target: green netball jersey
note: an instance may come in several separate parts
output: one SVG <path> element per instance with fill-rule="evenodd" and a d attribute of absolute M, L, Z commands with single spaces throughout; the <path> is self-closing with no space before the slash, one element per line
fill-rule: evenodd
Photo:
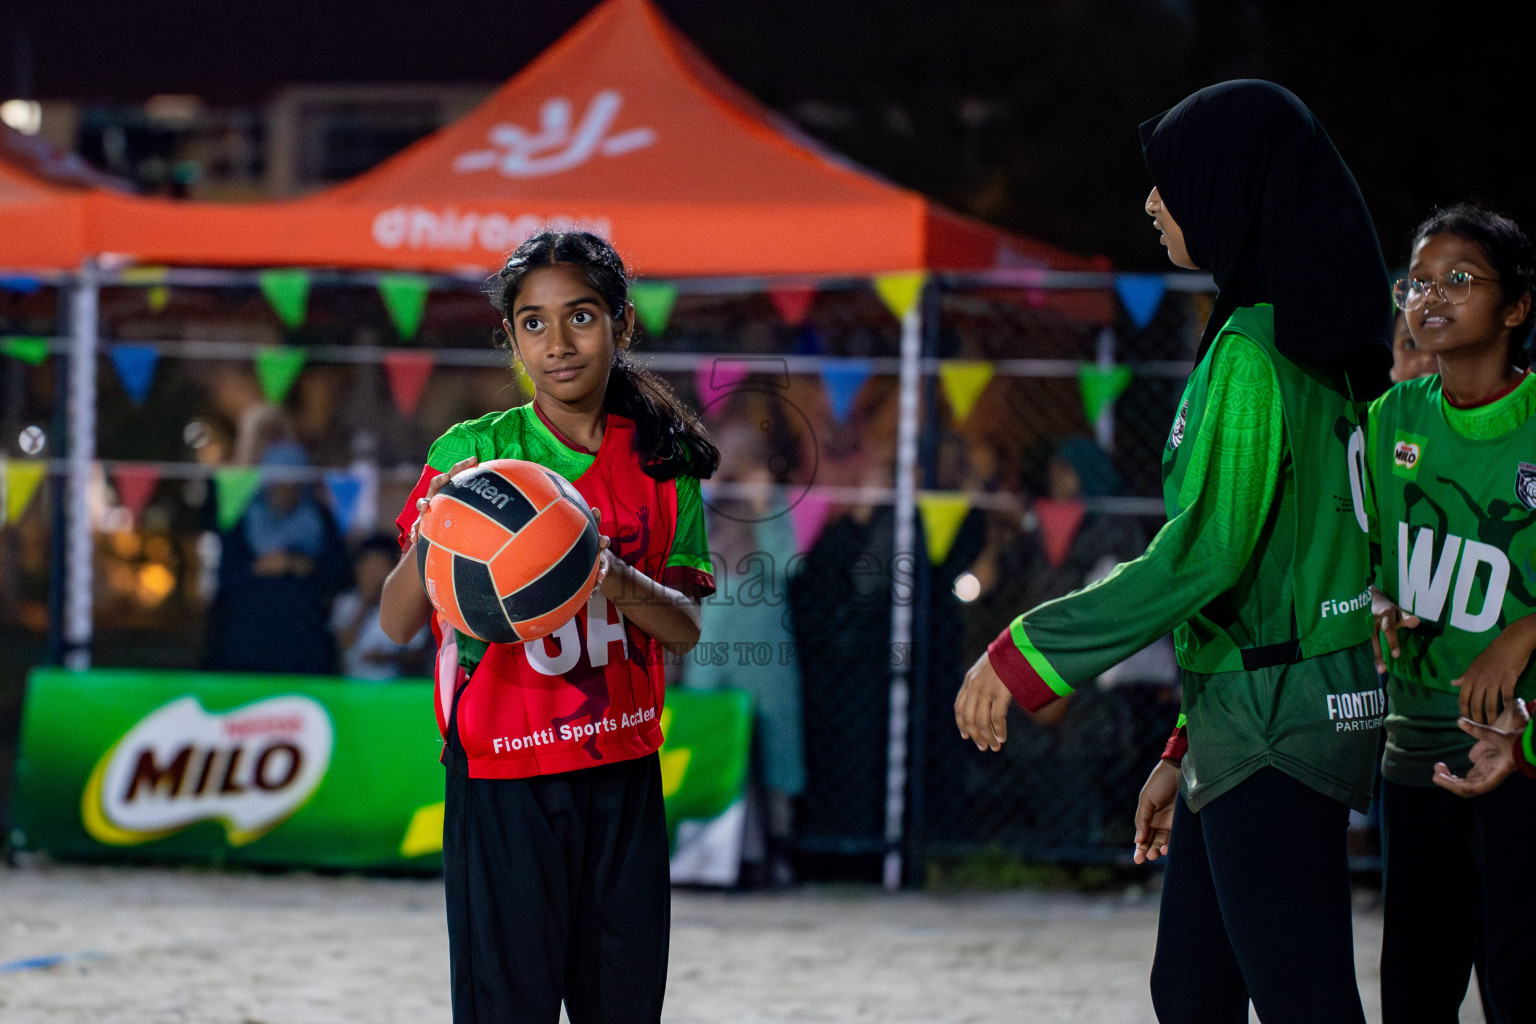
<path fill-rule="evenodd" d="M 1044 702 L 1029 690 L 1035 678 L 1046 694 L 1064 695 L 1173 628 L 1183 679 L 1183 714 L 1190 743 L 1181 768 L 1186 799 L 1195 811 L 1264 766 L 1275 766 L 1315 789 L 1363 811 L 1369 804 L 1384 703 L 1370 656 L 1369 554 L 1358 464 L 1364 440 L 1357 426 L 1363 412 L 1319 375 L 1288 360 L 1273 347 L 1273 309 L 1264 303 L 1236 311 L 1190 377 L 1163 455 L 1164 494 L 1169 520 L 1143 555 L 1092 586 L 1027 612 L 991 648 L 993 664 L 1025 707 Z"/>
<path fill-rule="evenodd" d="M 1456 688 L 1451 684 L 1508 624 L 1536 610 L 1536 376 L 1530 373 L 1512 392 L 1478 409 L 1456 409 L 1445 400 L 1438 375 L 1398 384 L 1372 405 L 1368 421 L 1367 474 L 1374 522 L 1373 537 L 1380 549 L 1375 583 L 1402 608 L 1420 617 L 1422 625 L 1399 633 L 1401 657 L 1387 651 L 1389 710 L 1382 776 L 1400 784 L 1429 786 L 1435 761 L 1445 761 L 1454 773 L 1465 774 L 1470 765 L 1466 754 L 1475 741 L 1456 726 L 1459 709 Z M 1536 693 L 1536 669 L 1528 665 L 1517 685 L 1517 695 L 1530 700 Z"/>

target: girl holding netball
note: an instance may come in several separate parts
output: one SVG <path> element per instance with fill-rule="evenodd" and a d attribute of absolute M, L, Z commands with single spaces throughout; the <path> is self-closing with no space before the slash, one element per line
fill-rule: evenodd
<path fill-rule="evenodd" d="M 1387 1022 L 1455 1022 L 1474 967 L 1490 1023 L 1525 1019 L 1536 1004 L 1536 933 L 1529 928 L 1536 897 L 1527 883 L 1536 836 L 1536 781 L 1518 774 L 1490 792 L 1464 801 L 1446 791 L 1471 771 L 1474 739 L 1457 719 L 1511 731 L 1524 724 L 1516 701 L 1536 691 L 1536 412 L 1536 377 L 1527 372 L 1536 251 L 1515 222 L 1474 205 L 1459 205 L 1432 214 L 1416 231 L 1408 273 L 1393 289 L 1419 350 L 1437 358 L 1438 375 L 1401 383 L 1372 404 L 1367 429 L 1366 466 L 1375 544 L 1379 544 L 1377 622 L 1385 642 L 1377 666 L 1387 674 L 1388 715 L 1382 768 L 1384 927 L 1381 973 L 1383 1019 Z"/>
<path fill-rule="evenodd" d="M 1160 1021 L 1206 1024 L 1246 1023 L 1250 1000 L 1265 1024 L 1364 1022 L 1354 969 L 1346 836 L 1349 809 L 1369 806 L 1382 710 L 1370 649 L 1369 558 L 1364 514 L 1349 467 L 1365 402 L 1386 387 L 1391 321 L 1387 276 L 1369 215 L 1352 177 L 1319 123 L 1295 96 L 1268 82 L 1237 81 L 1201 90 L 1141 128 L 1144 153 L 1155 186 L 1145 205 L 1175 265 L 1210 270 L 1220 290 L 1162 456 L 1167 522 L 1143 555 L 1087 588 L 1023 613 L 971 667 L 955 703 L 960 732 L 980 748 L 996 750 L 1006 740 L 1005 713 L 1011 699 L 1032 711 L 1059 698 L 1173 629 L 1184 688 L 1181 727 L 1144 791 L 1138 817 L 1138 858 L 1163 846 L 1171 810 L 1171 835 L 1151 993 Z"/>
<path fill-rule="evenodd" d="M 668 850 L 657 750 L 662 740 L 663 646 L 685 652 L 699 640 L 701 599 L 713 591 L 699 481 L 717 468 L 719 454 L 697 417 L 680 405 L 663 383 L 629 360 L 635 322 L 623 263 L 608 242 L 588 233 L 546 231 L 521 245 L 487 284 L 512 351 L 535 385 L 532 403 L 458 424 L 432 444 L 424 473 L 398 521 L 406 554 L 386 585 L 380 620 L 393 637 L 410 637 L 431 615 L 414 552 L 417 518 L 452 475 L 487 459 L 516 458 L 539 463 L 568 480 L 596 511 L 604 538 L 604 576 L 583 612 L 549 637 L 522 644 L 488 644 L 450 630 L 440 637 L 437 701 L 447 772 L 444 854 L 454 1021 L 558 1021 L 562 1001 L 572 1024 L 659 1021 L 666 979 L 670 906 Z"/>

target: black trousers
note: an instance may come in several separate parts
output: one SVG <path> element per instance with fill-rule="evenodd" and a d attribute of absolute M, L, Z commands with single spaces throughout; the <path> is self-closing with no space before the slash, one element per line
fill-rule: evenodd
<path fill-rule="evenodd" d="M 1487 795 L 1466 800 L 1436 787 L 1407 786 L 1383 781 L 1383 842 L 1384 930 L 1381 960 L 1381 990 L 1384 1024 L 1455 1024 L 1474 968 L 1479 979 L 1485 1018 L 1492 1024 L 1536 1020 L 1536 799 L 1536 781 L 1517 774 Z"/>
<path fill-rule="evenodd" d="M 1180 796 L 1176 805 L 1162 895 L 1157 945 L 1151 979 L 1154 1008 L 1162 1024 L 1247 1024 L 1249 1000 L 1265 1024 L 1365 1024 L 1354 968 L 1350 887 L 1346 846 L 1348 808 L 1275 769 L 1266 767 L 1193 814 Z"/>
<path fill-rule="evenodd" d="M 473 779 L 448 771 L 444 829 L 444 866 L 454 1024 L 556 1024 L 563 1000 L 571 1024 L 655 1024 L 660 1020 L 668 962 L 670 895 L 668 850 L 658 757 L 649 757 L 549 776 L 512 780 Z"/>

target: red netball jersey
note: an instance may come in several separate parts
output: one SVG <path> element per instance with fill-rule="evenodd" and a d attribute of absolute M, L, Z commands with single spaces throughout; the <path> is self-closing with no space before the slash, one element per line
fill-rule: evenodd
<path fill-rule="evenodd" d="M 568 771 L 643 756 L 660 747 L 664 685 L 661 644 L 633 625 L 596 590 L 583 610 L 549 636 L 523 644 L 486 644 L 432 621 L 440 643 L 437 672 L 437 716 L 444 736 L 457 699 L 456 722 L 472 778 L 517 778 Z M 644 474 L 633 448 L 634 422 L 610 413 L 598 452 L 584 452 L 559 438 L 531 404 L 454 426 L 432 446 L 424 472 L 397 521 L 403 542 L 416 518 L 415 504 L 432 478 L 465 458 L 517 458 L 540 463 L 565 477 L 599 513 L 601 531 L 613 543 L 610 550 L 651 578 L 708 595 L 714 588 L 698 480 L 688 476 L 662 482 Z"/>

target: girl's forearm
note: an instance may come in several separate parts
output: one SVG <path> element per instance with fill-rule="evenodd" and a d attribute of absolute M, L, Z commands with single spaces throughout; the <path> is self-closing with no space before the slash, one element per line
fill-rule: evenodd
<path fill-rule="evenodd" d="M 414 544 L 386 579 L 380 601 L 380 626 L 387 636 L 397 644 L 405 645 L 428 623 L 431 613 L 431 606 L 420 577 Z"/>
<path fill-rule="evenodd" d="M 647 576 L 615 557 L 611 557 L 609 571 L 601 586 L 604 596 L 640 629 L 654 637 L 675 654 L 687 653 L 698 643 L 702 619 L 698 601 Z"/>

